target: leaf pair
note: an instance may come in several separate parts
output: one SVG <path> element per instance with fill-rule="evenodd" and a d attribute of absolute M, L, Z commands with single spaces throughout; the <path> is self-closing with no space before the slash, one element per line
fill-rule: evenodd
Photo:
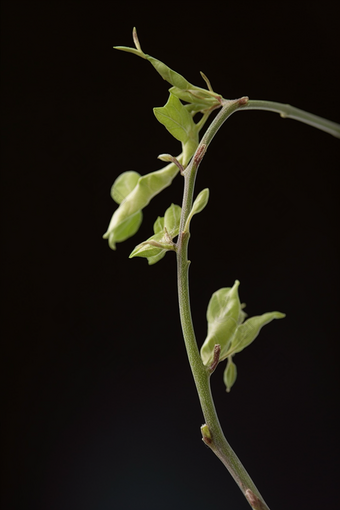
<path fill-rule="evenodd" d="M 154 231 L 154 235 L 152 236 L 146 241 L 140 244 L 134 249 L 130 255 L 130 258 L 137 257 L 143 257 L 147 258 L 149 265 L 154 264 L 163 258 L 167 251 L 176 251 L 176 246 L 173 240 L 178 234 L 179 230 L 181 213 L 181 207 L 177 205 L 173 204 L 166 210 L 164 217 L 158 217 L 153 227 Z"/>
<path fill-rule="evenodd" d="M 166 211 L 163 217 L 158 217 L 153 227 L 154 235 L 152 236 L 144 242 L 135 247 L 135 248 L 130 255 L 130 258 L 137 257 L 146 257 L 150 266 L 155 263 L 162 259 L 167 251 L 176 251 L 177 247 L 173 240 L 179 234 L 181 215 L 181 207 L 172 203 L 171 205 Z M 199 193 L 194 202 L 185 224 L 184 231 L 188 232 L 189 230 L 191 220 L 194 215 L 202 211 L 205 207 L 208 201 L 209 195 L 209 189 L 206 188 Z"/>
<path fill-rule="evenodd" d="M 215 345 L 220 345 L 220 351 L 219 362 L 228 358 L 228 364 L 224 374 L 224 379 L 228 392 L 236 379 L 236 367 L 232 360 L 232 356 L 241 351 L 251 343 L 258 335 L 262 327 L 273 320 L 285 317 L 285 315 L 276 311 L 253 317 L 248 319 L 244 322 L 246 314 L 243 310 L 245 305 L 241 305 L 238 294 L 239 281 L 236 281 L 232 288 L 224 288 L 220 289 L 212 295 L 207 310 L 208 332 L 207 336 L 201 348 L 201 355 L 203 362 L 206 366 L 210 366 L 213 362 Z"/>

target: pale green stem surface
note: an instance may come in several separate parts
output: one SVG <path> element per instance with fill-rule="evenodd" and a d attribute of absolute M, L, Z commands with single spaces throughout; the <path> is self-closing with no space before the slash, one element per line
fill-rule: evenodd
<path fill-rule="evenodd" d="M 197 344 L 191 314 L 189 290 L 189 274 L 188 246 L 190 235 L 189 231 L 185 231 L 185 224 L 192 207 L 196 175 L 200 163 L 211 141 L 219 129 L 228 117 L 237 110 L 248 110 L 252 109 L 272 111 L 280 113 L 282 117 L 292 118 L 308 124 L 340 138 L 340 125 L 291 106 L 267 101 L 249 101 L 247 97 L 232 101 L 223 101 L 223 107 L 211 124 L 204 135 L 190 163 L 184 172 L 184 189 L 180 230 L 177 245 L 178 287 L 179 305 L 181 322 L 186 349 L 197 390 L 205 421 L 212 438 L 205 442 L 225 465 L 242 491 L 253 510 L 270 510 L 250 477 L 224 436 L 216 411 L 210 387 L 210 380 L 211 370 L 203 364 Z"/>
<path fill-rule="evenodd" d="M 188 356 L 206 424 L 208 425 L 212 438 L 210 447 L 227 468 L 247 498 L 246 491 L 250 491 L 256 496 L 257 506 L 250 505 L 257 510 L 269 510 L 259 492 L 245 469 L 225 438 L 217 415 L 210 387 L 210 369 L 203 364 L 200 356 L 195 336 L 191 314 L 189 291 L 189 279 L 188 270 L 189 266 L 188 255 L 188 245 L 190 233 L 183 229 L 192 206 L 195 180 L 198 167 L 207 147 L 222 124 L 232 113 L 242 106 L 242 100 L 238 101 L 230 102 L 224 106 L 212 123 L 203 137 L 194 157 L 184 173 L 185 180 L 180 233 L 177 245 L 178 279 L 178 285 L 179 305 L 182 329 Z"/>
<path fill-rule="evenodd" d="M 281 117 L 294 119 L 326 132 L 340 139 L 340 125 L 336 123 L 294 107 L 288 104 L 283 104 L 275 102 L 260 100 L 249 100 L 247 104 L 241 109 L 248 110 L 264 110 L 279 113 Z"/>

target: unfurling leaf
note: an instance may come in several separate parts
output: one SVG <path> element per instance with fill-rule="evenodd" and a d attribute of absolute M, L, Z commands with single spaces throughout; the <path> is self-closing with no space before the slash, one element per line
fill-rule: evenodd
<path fill-rule="evenodd" d="M 122 242 L 135 235 L 139 228 L 142 222 L 143 216 L 142 211 L 139 210 L 118 224 L 115 228 L 109 229 L 107 233 L 102 237 L 108 239 L 108 242 L 111 249 L 116 250 L 116 242 Z"/>
<path fill-rule="evenodd" d="M 219 344 L 221 348 L 219 359 L 220 362 L 228 357 L 228 365 L 226 369 L 224 377 L 227 387 L 227 391 L 229 391 L 236 378 L 236 367 L 232 360 L 232 356 L 241 351 L 251 343 L 258 335 L 262 327 L 270 322 L 274 319 L 280 319 L 286 315 L 276 311 L 253 317 L 244 322 L 246 315 L 240 302 L 238 294 L 238 289 L 239 283 L 237 280 L 232 288 L 223 288 L 213 294 L 208 306 L 207 316 L 208 324 L 208 334 L 206 339 L 201 348 L 201 357 L 203 362 L 206 366 L 210 366 L 213 361 L 215 344 Z"/>
<path fill-rule="evenodd" d="M 116 243 L 124 241 L 136 233 L 142 221 L 142 215 L 141 210 L 148 205 L 151 199 L 165 188 L 170 185 L 173 179 L 178 174 L 179 170 L 176 164 L 171 163 L 162 169 L 145 175 L 141 176 L 136 172 L 125 172 L 117 178 L 111 189 L 111 196 L 116 202 L 120 204 L 113 215 L 106 233 L 102 237 L 109 240 L 109 245 L 112 249 L 116 249 Z M 182 161 L 182 154 L 177 159 Z"/>
<path fill-rule="evenodd" d="M 226 392 L 230 392 L 231 388 L 235 382 L 237 377 L 237 369 L 235 364 L 232 360 L 232 356 L 231 356 L 229 357 L 228 358 L 227 365 L 224 372 L 223 379 L 226 386 Z"/>
<path fill-rule="evenodd" d="M 181 213 L 181 207 L 177 205 L 173 204 L 171 204 L 171 205 L 166 211 L 164 217 L 164 227 L 167 231 L 171 238 L 172 239 L 176 236 L 178 235 Z"/>
<path fill-rule="evenodd" d="M 130 258 L 137 257 L 142 257 L 147 258 L 149 265 L 152 265 L 162 259 L 167 251 L 175 251 L 177 246 L 173 243 L 172 239 L 178 235 L 180 222 L 181 211 L 181 207 L 172 203 L 171 205 L 166 211 L 164 217 L 158 217 L 154 224 L 154 235 L 144 242 L 135 247 L 135 248 L 130 255 Z"/>
<path fill-rule="evenodd" d="M 133 39 L 135 44 L 135 48 L 120 46 L 116 46 L 113 48 L 137 55 L 150 62 L 163 79 L 172 85 L 170 92 L 176 97 L 189 103 L 190 104 L 195 105 L 191 112 L 202 112 L 211 111 L 220 106 L 223 99 L 222 96 L 213 91 L 208 80 L 203 76 L 208 86 L 208 90 L 193 85 L 189 82 L 181 75 L 169 67 L 161 61 L 143 52 L 138 39 L 136 28 L 133 28 Z"/>
<path fill-rule="evenodd" d="M 141 175 L 139 173 L 132 171 L 127 171 L 118 176 L 111 188 L 111 196 L 114 201 L 119 204 L 125 199 L 136 186 Z"/>
<path fill-rule="evenodd" d="M 181 75 L 175 71 L 170 68 L 165 64 L 161 61 L 149 55 L 146 55 L 146 59 L 150 62 L 163 79 L 172 85 L 181 89 L 186 89 L 191 87 L 191 84 Z"/>
<path fill-rule="evenodd" d="M 208 333 L 205 341 L 201 349 L 201 356 L 204 364 L 208 366 L 212 363 L 214 355 L 214 347 L 217 343 L 221 346 L 220 357 L 220 361 L 225 359 L 231 342 L 233 338 L 238 325 L 239 318 L 241 311 L 241 306 L 238 295 L 238 291 L 239 281 L 236 281 L 232 288 L 224 288 L 220 289 L 213 294 L 209 302 L 207 311 Z"/>

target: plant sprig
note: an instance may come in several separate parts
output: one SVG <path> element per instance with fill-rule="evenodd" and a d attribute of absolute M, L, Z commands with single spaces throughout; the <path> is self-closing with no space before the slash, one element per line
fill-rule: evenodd
<path fill-rule="evenodd" d="M 156 218 L 153 228 L 153 235 L 135 247 L 129 258 L 145 257 L 150 266 L 160 261 L 168 251 L 176 253 L 177 265 L 179 310 L 184 340 L 205 421 L 201 429 L 203 440 L 225 465 L 239 486 L 253 510 L 269 510 L 257 488 L 224 436 L 215 408 L 210 388 L 210 377 L 220 362 L 227 360 L 223 378 L 228 393 L 235 382 L 238 373 L 233 358 L 254 341 L 263 326 L 275 319 L 284 318 L 284 313 L 275 311 L 248 318 L 238 295 L 239 280 L 231 287 L 223 287 L 214 293 L 209 302 L 207 312 L 207 336 L 199 351 L 192 322 L 189 293 L 188 261 L 188 245 L 190 237 L 190 223 L 194 215 L 202 211 L 208 203 L 209 189 L 202 190 L 194 201 L 194 191 L 196 175 L 206 151 L 215 135 L 230 115 L 237 111 L 257 109 L 278 112 L 281 116 L 298 120 L 340 138 L 340 125 L 290 106 L 274 102 L 250 100 L 247 96 L 234 100 L 227 100 L 213 90 L 208 78 L 201 72 L 208 89 L 193 85 L 162 62 L 143 52 L 135 29 L 132 30 L 135 49 L 117 45 L 116 49 L 134 54 L 150 62 L 156 70 L 171 86 L 167 103 L 163 107 L 153 108 L 156 118 L 181 145 L 180 155 L 160 154 L 159 159 L 169 164 L 160 170 L 142 176 L 136 172 L 125 172 L 118 177 L 112 186 L 111 195 L 115 202 L 119 204 L 104 235 L 112 249 L 116 249 L 116 243 L 126 240 L 137 232 L 142 221 L 142 211 L 154 196 L 170 185 L 177 173 L 184 177 L 184 186 L 182 206 L 172 204 L 166 210 L 163 217 Z M 216 109 L 220 110 L 199 141 L 199 136 L 211 113 Z M 195 122 L 196 113 L 202 113 L 200 120 Z"/>

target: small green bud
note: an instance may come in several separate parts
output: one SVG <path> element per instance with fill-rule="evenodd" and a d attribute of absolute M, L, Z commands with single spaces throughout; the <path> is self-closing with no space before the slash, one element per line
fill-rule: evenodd
<path fill-rule="evenodd" d="M 192 208 L 186 221 L 185 227 L 184 230 L 189 232 L 189 228 L 192 217 L 196 214 L 202 211 L 206 206 L 208 202 L 209 196 L 209 190 L 210 189 L 206 188 L 200 192 L 196 198 L 193 204 Z"/>
<path fill-rule="evenodd" d="M 226 392 L 230 392 L 231 388 L 235 382 L 237 377 L 237 369 L 235 364 L 232 360 L 232 356 L 228 357 L 227 365 L 224 372 L 223 379 L 226 386 Z"/>
<path fill-rule="evenodd" d="M 209 428 L 207 424 L 203 424 L 201 427 L 201 432 L 203 441 L 207 444 L 211 444 L 212 440 L 212 436 Z"/>

